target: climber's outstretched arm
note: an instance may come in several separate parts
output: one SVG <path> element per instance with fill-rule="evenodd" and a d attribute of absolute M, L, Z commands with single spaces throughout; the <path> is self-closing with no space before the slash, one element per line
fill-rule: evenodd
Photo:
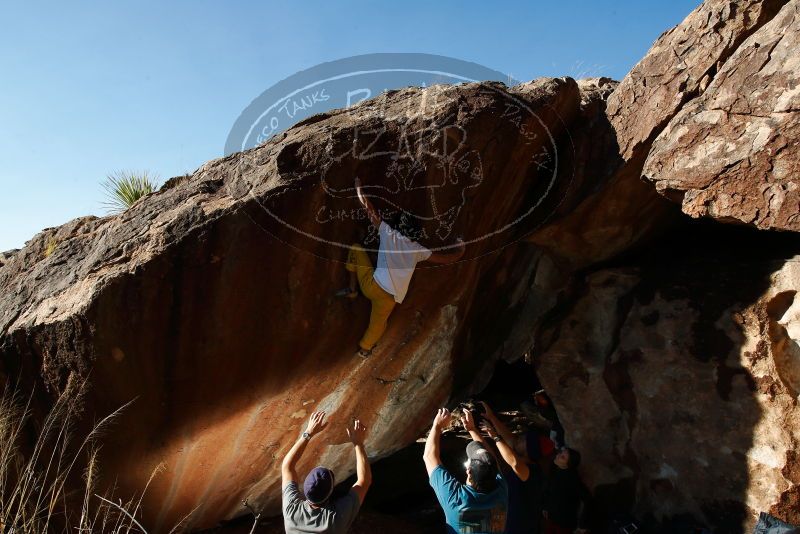
<path fill-rule="evenodd" d="M 363 193 L 361 186 L 361 182 L 359 178 L 355 178 L 355 186 L 358 198 L 365 209 L 368 217 L 370 221 L 376 228 L 379 227 L 382 221 L 377 211 L 366 196 Z"/>
<path fill-rule="evenodd" d="M 443 408 L 438 410 L 437 414 L 434 419 L 431 429 L 428 435 L 423 455 L 423 459 L 429 476 L 441 464 L 440 449 L 440 436 L 442 431 L 452 417 L 450 413 L 447 409 Z"/>
<path fill-rule="evenodd" d="M 283 460 L 281 468 L 282 480 L 282 488 L 291 482 L 297 482 L 297 474 L 295 468 L 297 462 L 300 458 L 311 438 L 325 427 L 326 423 L 324 423 L 325 412 L 314 412 L 303 435 L 296 441 Z"/>
<path fill-rule="evenodd" d="M 447 252 L 434 252 L 426 261 L 433 263 L 442 264 L 452 263 L 458 261 L 464 255 L 465 249 L 465 245 L 462 239 L 457 239 L 457 246 L 454 250 Z"/>

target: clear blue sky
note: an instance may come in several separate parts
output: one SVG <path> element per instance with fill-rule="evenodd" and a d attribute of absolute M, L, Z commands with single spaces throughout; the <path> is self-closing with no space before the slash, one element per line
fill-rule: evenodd
<path fill-rule="evenodd" d="M 107 173 L 121 169 L 147 169 L 165 178 L 193 171 L 205 161 L 222 155 L 227 134 L 241 111 L 260 93 L 279 80 L 324 61 L 373 52 L 420 52 L 445 55 L 478 63 L 525 81 L 540 76 L 608 76 L 621 79 L 662 32 L 681 21 L 700 0 L 581 0 L 502 2 L 439 0 L 432 2 L 322 1 L 266 2 L 185 0 L 121 2 L 0 2 L 0 251 L 18 247 L 40 230 L 86 214 L 103 214 L 101 182 Z"/>

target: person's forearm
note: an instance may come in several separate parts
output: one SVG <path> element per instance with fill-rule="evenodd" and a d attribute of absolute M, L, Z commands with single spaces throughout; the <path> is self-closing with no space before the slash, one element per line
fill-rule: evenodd
<path fill-rule="evenodd" d="M 357 196 L 359 201 L 368 213 L 373 209 L 371 204 L 367 197 L 363 193 L 363 192 L 360 186 L 357 189 Z"/>
<path fill-rule="evenodd" d="M 498 450 L 503 459 L 511 468 L 518 477 L 523 481 L 527 480 L 530 475 L 530 471 L 528 465 L 518 457 L 510 445 L 502 439 L 496 443 Z"/>
<path fill-rule="evenodd" d="M 450 256 L 449 261 L 454 262 L 460 260 L 464 256 L 466 248 L 464 243 L 460 237 L 457 241 L 458 248 L 450 252 Z"/>
<path fill-rule="evenodd" d="M 513 443 L 514 435 L 506 425 L 495 415 L 490 415 L 486 414 L 487 418 L 494 427 L 498 434 L 505 442 L 509 444 Z"/>
<path fill-rule="evenodd" d="M 462 250 L 458 250 L 453 252 L 447 253 L 444 259 L 444 263 L 453 263 L 461 259 L 464 253 L 464 251 Z"/>
<path fill-rule="evenodd" d="M 474 430 L 470 430 L 469 432 L 470 436 L 473 441 L 477 441 L 483 443 L 484 443 L 484 439 L 482 435 L 478 432 Z"/>
<path fill-rule="evenodd" d="M 439 460 L 439 455 L 440 429 L 434 425 L 431 429 L 427 438 L 424 451 L 424 456 L 429 458 Z"/>
<path fill-rule="evenodd" d="M 585 504 L 582 500 L 579 504 L 577 518 L 577 525 L 578 529 L 584 530 L 586 527 L 586 513 L 585 515 L 586 508 Z"/>
<path fill-rule="evenodd" d="M 459 249 L 461 250 L 450 252 L 439 252 L 432 254 L 428 260 L 429 262 L 439 264 L 446 264 L 453 263 L 461 259 L 464 253 L 464 249 Z"/>
<path fill-rule="evenodd" d="M 581 483 L 579 492 L 580 496 L 580 503 L 578 511 L 578 525 L 579 529 L 586 530 L 589 517 L 588 509 L 592 498 L 592 496 L 590 492 L 583 483 Z"/>
<path fill-rule="evenodd" d="M 304 437 L 300 437 L 295 443 L 289 451 L 282 462 L 282 466 L 293 470 L 295 464 L 300 458 L 308 442 Z"/>
<path fill-rule="evenodd" d="M 515 454 L 513 450 L 505 441 L 501 439 L 501 440 L 496 442 L 498 450 L 506 463 L 513 467 L 518 461 L 518 459 Z"/>
<path fill-rule="evenodd" d="M 358 197 L 359 201 L 368 213 L 371 211 L 371 205 L 370 203 L 360 190 L 358 192 Z"/>
<path fill-rule="evenodd" d="M 372 224 L 376 227 L 380 225 L 381 219 L 377 212 L 371 203 L 363 194 L 359 192 L 359 200 L 366 212 L 368 218 Z"/>
<path fill-rule="evenodd" d="M 356 463 L 357 483 L 363 487 L 369 486 L 371 483 L 371 469 L 365 448 L 363 444 L 355 444 Z"/>

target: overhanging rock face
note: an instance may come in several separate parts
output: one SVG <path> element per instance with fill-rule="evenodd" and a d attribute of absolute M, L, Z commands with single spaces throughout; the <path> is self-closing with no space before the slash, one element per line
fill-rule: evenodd
<path fill-rule="evenodd" d="M 102 471 L 125 492 L 141 491 L 155 466 L 165 465 L 144 498 L 145 519 L 154 531 L 167 530 L 194 509 L 188 524 L 199 528 L 244 513 L 243 499 L 271 514 L 279 510 L 279 463 L 313 409 L 327 409 L 332 425 L 325 438 L 312 443 L 300 471 L 319 461 L 333 467 L 341 479 L 354 468 L 343 427 L 355 415 L 370 428 L 367 448 L 377 458 L 413 442 L 428 423 L 433 409 L 447 400 L 454 386 L 468 389 L 496 347 L 488 334 L 481 340 L 470 339 L 471 324 L 487 332 L 525 298 L 533 250 L 502 250 L 540 220 L 527 208 L 532 197 L 555 203 L 555 157 L 567 127 L 577 116 L 581 94 L 571 79 L 545 79 L 508 89 L 496 83 L 400 90 L 347 110 L 316 116 L 261 147 L 206 164 L 191 176 L 176 179 L 117 217 L 80 219 L 39 235 L 0 270 L 0 329 L 6 373 L 22 376 L 27 388 L 39 383 L 39 411 L 72 380 L 91 375 L 87 418 L 103 415 L 136 398 L 102 446 Z M 423 218 L 428 247 L 448 246 L 459 235 L 469 242 L 466 261 L 445 267 L 418 269 L 406 301 L 393 312 L 389 328 L 370 360 L 354 357 L 355 346 L 367 323 L 369 303 L 335 299 L 334 292 L 346 283 L 345 248 L 367 226 L 351 188 L 356 175 L 386 215 L 398 206 Z"/>
<path fill-rule="evenodd" d="M 436 406 L 482 388 L 496 358 L 517 359 L 530 350 L 563 418 L 569 440 L 584 450 L 584 475 L 597 492 L 629 493 L 641 512 L 665 517 L 688 512 L 735 532 L 763 510 L 800 523 L 797 403 L 800 384 L 797 263 L 800 252 L 791 232 L 780 235 L 781 256 L 772 255 L 774 233 L 764 232 L 745 244 L 721 222 L 746 223 L 761 229 L 797 230 L 797 217 L 797 1 L 707 1 L 661 38 L 623 81 L 542 79 L 510 88 L 492 83 L 396 90 L 348 109 L 314 116 L 258 148 L 208 163 L 190 176 L 176 178 L 117 217 L 79 219 L 37 235 L 24 249 L 0 258 L 0 352 L 4 373 L 36 392 L 35 415 L 38 420 L 67 385 L 89 376 L 86 422 L 136 399 L 104 442 L 101 465 L 106 484 L 116 479 L 123 496 L 142 490 L 154 467 L 163 464 L 144 501 L 145 521 L 152 531 L 167 531 L 188 513 L 188 527 L 199 528 L 245 513 L 244 498 L 267 514 L 279 511 L 279 463 L 313 409 L 326 409 L 332 422 L 325 439 L 313 440 L 300 471 L 324 462 L 341 478 L 354 469 L 343 426 L 357 415 L 371 428 L 367 448 L 375 458 L 390 454 L 420 436 Z M 368 320 L 369 303 L 333 298 L 347 280 L 343 263 L 349 244 L 360 239 L 370 249 L 377 244 L 354 197 L 355 176 L 385 218 L 406 210 L 422 220 L 425 246 L 446 251 L 459 236 L 468 242 L 465 262 L 416 271 L 407 299 L 393 312 L 387 332 L 370 360 L 352 354 Z M 704 243 L 691 250 L 678 239 L 657 263 L 622 256 L 664 230 L 695 232 L 681 212 L 713 219 Z M 722 265 L 714 265 L 711 243 L 720 251 L 748 247 Z"/>

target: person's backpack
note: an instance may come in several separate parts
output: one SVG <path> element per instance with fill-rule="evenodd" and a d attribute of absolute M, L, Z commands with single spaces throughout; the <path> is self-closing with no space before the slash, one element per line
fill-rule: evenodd
<path fill-rule="evenodd" d="M 752 534 L 800 534 L 800 527 L 791 525 L 780 520 L 764 512 L 761 512 L 757 523 Z"/>

